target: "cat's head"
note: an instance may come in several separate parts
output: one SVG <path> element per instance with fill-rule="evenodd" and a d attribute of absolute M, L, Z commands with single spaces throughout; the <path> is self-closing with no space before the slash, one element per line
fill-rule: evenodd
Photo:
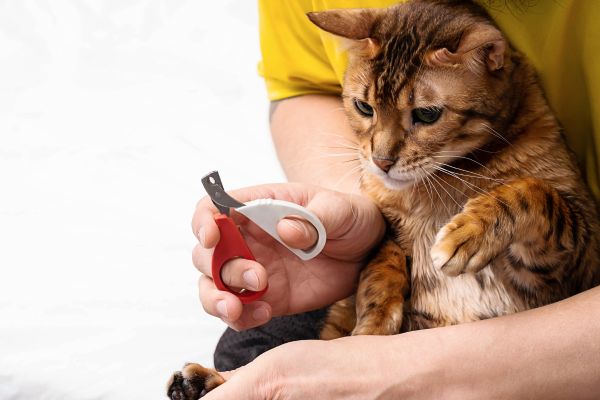
<path fill-rule="evenodd" d="M 510 76 L 515 62 L 510 58 L 511 51 L 505 39 L 481 7 L 464 1 L 417 0 L 383 9 L 339 9 L 308 14 L 310 20 L 323 30 L 338 36 L 348 45 L 349 61 L 343 89 L 344 104 L 351 124 L 359 139 L 365 170 L 381 178 L 389 189 L 403 189 L 418 181 L 426 174 L 431 173 L 443 163 L 451 161 L 503 139 L 494 127 L 506 116 L 507 102 L 505 94 L 510 85 Z"/>

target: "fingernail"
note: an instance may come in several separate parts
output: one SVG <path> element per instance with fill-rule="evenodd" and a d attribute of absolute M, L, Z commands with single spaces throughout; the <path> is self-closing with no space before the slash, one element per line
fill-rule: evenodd
<path fill-rule="evenodd" d="M 252 270 L 248 270 L 244 272 L 242 276 L 245 283 L 247 287 L 247 289 L 254 290 L 258 290 L 259 286 L 259 280 L 257 274 Z"/>
<path fill-rule="evenodd" d="M 221 317 L 226 318 L 228 318 L 228 312 L 226 302 L 225 300 L 221 300 L 217 302 L 216 307 L 217 311 Z"/>
<path fill-rule="evenodd" d="M 255 321 L 265 321 L 269 318 L 269 314 L 266 308 L 264 307 L 260 307 L 253 311 L 252 316 Z"/>
<path fill-rule="evenodd" d="M 204 227 L 201 227 L 198 232 L 198 238 L 200 243 L 204 248 L 205 244 L 205 231 Z"/>

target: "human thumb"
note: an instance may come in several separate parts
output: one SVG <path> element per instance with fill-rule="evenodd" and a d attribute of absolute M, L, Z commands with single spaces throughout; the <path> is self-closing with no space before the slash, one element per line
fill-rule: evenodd
<path fill-rule="evenodd" d="M 226 372 L 219 372 L 225 378 L 226 382 L 209 392 L 202 398 L 206 400 L 229 400 L 233 399 L 240 400 L 263 400 L 264 396 L 260 398 L 257 388 L 259 386 L 257 382 L 253 382 L 251 378 L 253 374 L 248 374 L 247 371 L 241 372 L 247 368 L 241 368 L 237 370 Z"/>
<path fill-rule="evenodd" d="M 318 236 L 316 229 L 310 223 L 303 219 L 290 216 L 279 221 L 277 228 L 277 232 L 283 241 L 290 247 L 298 249 L 307 250 L 316 244 Z"/>

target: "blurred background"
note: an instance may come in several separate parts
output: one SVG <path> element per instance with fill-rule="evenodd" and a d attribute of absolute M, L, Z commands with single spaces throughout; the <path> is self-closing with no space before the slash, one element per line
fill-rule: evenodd
<path fill-rule="evenodd" d="M 169 374 L 188 360 L 212 365 L 212 351 L 225 325 L 204 313 L 197 298 L 197 272 L 191 263 L 191 250 L 195 242 L 189 225 L 196 202 L 205 194 L 199 179 L 211 170 L 218 169 L 227 189 L 283 180 L 268 133 L 268 101 L 255 65 L 260 59 L 256 2 L 245 0 L 194 1 L 177 0 L 0 0 L 0 399 L 162 399 Z"/>

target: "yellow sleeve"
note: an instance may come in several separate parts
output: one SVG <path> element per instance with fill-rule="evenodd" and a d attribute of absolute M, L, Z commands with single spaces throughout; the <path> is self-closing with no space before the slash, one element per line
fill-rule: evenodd
<path fill-rule="evenodd" d="M 306 16 L 306 12 L 338 8 L 383 7 L 399 2 L 397 0 L 259 0 L 259 22 L 262 59 L 259 65 L 259 73 L 265 80 L 270 101 L 306 94 L 323 93 L 340 94 L 342 82 L 347 60 L 333 36 L 319 30 Z"/>
<path fill-rule="evenodd" d="M 341 87 L 340 82 L 333 69 L 323 46 L 318 28 L 309 21 L 305 14 L 313 10 L 312 0 L 259 0 L 259 11 L 260 41 L 262 56 L 262 60 L 259 64 L 259 72 L 265 80 L 270 101 L 311 93 L 341 93 Z"/>

